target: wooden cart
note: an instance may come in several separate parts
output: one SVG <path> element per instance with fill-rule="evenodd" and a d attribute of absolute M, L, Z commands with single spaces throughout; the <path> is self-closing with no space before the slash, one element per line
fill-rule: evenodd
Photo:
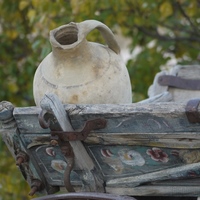
<path fill-rule="evenodd" d="M 15 159 L 25 179 L 31 187 L 30 196 L 37 192 L 43 195 L 43 200 L 48 198 L 44 196 L 49 194 L 48 199 L 71 199 L 75 198 L 90 199 L 135 199 L 130 196 L 199 196 L 200 174 L 200 118 L 199 107 L 200 99 L 195 99 L 184 102 L 173 102 L 139 103 L 123 105 L 110 105 L 106 104 L 96 105 L 63 105 L 60 101 L 58 97 L 52 94 L 46 94 L 42 100 L 40 107 L 15 107 L 9 102 L 4 101 L 0 103 L 0 115 L 1 127 L 0 132 L 4 141 Z M 64 188 L 70 193 L 50 196 Z"/>

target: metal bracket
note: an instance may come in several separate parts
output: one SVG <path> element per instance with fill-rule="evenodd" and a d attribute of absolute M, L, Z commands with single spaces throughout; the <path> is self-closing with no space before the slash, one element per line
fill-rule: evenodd
<path fill-rule="evenodd" d="M 63 141 L 59 136 L 56 140 L 56 145 L 57 143 L 60 147 L 62 153 L 66 159 L 68 164 L 65 170 L 64 175 L 64 184 L 68 192 L 76 192 L 71 184 L 70 179 L 70 174 L 74 166 L 74 154 L 73 149 L 68 141 Z M 51 121 L 49 118 L 46 122 L 45 116 L 48 112 L 46 110 L 42 110 L 39 115 L 38 117 L 40 125 L 43 129 L 50 128 L 51 130 Z M 60 123 L 58 122 L 57 122 L 58 124 Z"/>
<path fill-rule="evenodd" d="M 200 99 L 193 99 L 189 101 L 188 102 L 186 106 L 185 111 L 187 118 L 190 123 L 200 123 L 200 111 L 199 113 L 198 108 L 200 104 Z"/>
<path fill-rule="evenodd" d="M 80 140 L 82 141 L 86 139 L 89 134 L 92 130 L 102 129 L 106 127 L 106 120 L 104 119 L 92 119 L 94 120 L 90 120 L 86 121 L 86 122 L 82 130 L 78 132 L 74 131 L 75 132 L 56 131 L 51 131 L 51 134 L 53 137 L 56 136 L 60 139 L 64 141 L 73 141 Z"/>
<path fill-rule="evenodd" d="M 42 100 L 40 104 L 42 109 L 38 117 L 39 119 L 39 124 L 44 128 L 49 128 L 51 131 L 52 139 L 51 143 L 59 146 L 67 162 L 67 166 L 64 173 L 64 184 L 68 192 L 76 192 L 70 182 L 70 174 L 73 168 L 75 162 L 75 158 L 76 158 L 79 168 L 84 170 L 88 170 L 94 169 L 94 165 L 91 159 L 84 148 L 82 142 L 73 140 L 84 140 L 91 131 L 97 129 L 104 128 L 106 125 L 106 120 L 100 119 L 90 120 L 86 122 L 84 127 L 82 131 L 78 132 L 74 131 L 73 127 L 72 127 L 68 116 L 63 105 L 55 94 L 46 94 Z M 104 190 L 102 183 L 104 182 L 98 182 L 93 185 L 89 182 L 89 187 L 94 191 L 98 185 L 98 190 Z M 94 174 L 92 174 L 96 181 L 102 180 Z M 87 161 L 79 159 L 77 158 L 81 158 L 82 154 Z M 88 181 L 84 176 L 82 181 Z M 79 154 L 81 150 L 81 155 Z M 71 139 L 72 141 L 68 140 Z"/>
<path fill-rule="evenodd" d="M 179 77 L 171 75 L 163 75 L 158 78 L 158 83 L 162 86 L 168 86 L 182 89 L 193 90 L 200 90 L 200 80 L 198 79 L 186 79 Z"/>

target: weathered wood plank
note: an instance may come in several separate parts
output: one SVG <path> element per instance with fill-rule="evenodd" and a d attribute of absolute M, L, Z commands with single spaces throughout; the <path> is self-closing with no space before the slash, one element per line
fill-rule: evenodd
<path fill-rule="evenodd" d="M 89 144 L 96 144 L 113 145 L 111 144 L 118 145 L 130 145 L 151 146 L 163 147 L 174 148 L 186 148 L 191 149 L 200 148 L 200 140 L 199 135 L 197 135 L 198 137 L 188 135 L 190 134 L 188 133 L 181 135 L 183 136 L 174 134 L 169 136 L 172 138 L 162 138 L 162 134 L 158 133 L 156 137 L 152 136 L 153 135 L 148 134 L 146 138 L 147 139 L 143 138 L 140 139 L 140 135 L 136 135 L 136 139 L 134 136 L 135 136 L 134 132 L 132 135 L 128 135 L 120 134 L 119 135 L 113 134 L 112 135 L 97 133 L 99 134 L 93 133 L 87 137 L 87 139 L 83 142 L 85 142 Z"/>
<path fill-rule="evenodd" d="M 106 104 L 102 105 L 66 105 L 65 108 L 69 114 L 72 124 L 75 129 L 83 126 L 83 122 L 89 119 L 94 118 L 99 118 L 101 117 L 107 119 L 107 127 L 104 129 L 95 132 L 106 132 L 110 134 L 115 133 L 161 133 L 184 132 L 198 132 L 200 127 L 200 123 L 194 124 L 189 123 L 185 114 L 185 104 L 181 104 L 172 102 L 171 103 L 144 104 L 117 105 L 110 105 Z"/>
<path fill-rule="evenodd" d="M 200 167 L 200 163 L 191 163 L 193 164 L 189 164 L 178 167 L 171 168 L 154 172 L 141 175 L 134 176 L 130 177 L 126 177 L 114 179 L 107 181 L 106 185 L 109 186 L 114 186 L 118 185 L 125 186 L 129 186 L 127 185 L 134 187 L 139 185 L 142 183 L 155 181 L 168 180 L 172 178 L 177 178 L 182 177 L 183 173 L 186 173 L 191 170 L 198 170 Z"/>
<path fill-rule="evenodd" d="M 184 139 L 196 139 L 196 140 L 200 139 L 200 133 L 198 132 L 182 132 L 162 133 L 143 133 L 143 134 L 135 132 L 131 133 L 119 133 L 115 132 L 117 133 L 112 133 L 112 137 L 115 137 L 116 139 L 120 138 L 119 139 L 123 137 L 124 138 L 136 140 L 140 140 L 161 139 L 179 139 L 180 141 Z M 98 134 L 98 138 L 100 137 L 104 138 L 109 137 L 109 134 L 107 133 L 99 132 Z M 92 138 L 97 136 L 97 133 L 95 132 L 91 132 L 88 136 L 88 138 Z"/>
<path fill-rule="evenodd" d="M 106 192 L 115 194 L 120 195 L 141 196 L 185 196 L 183 197 L 190 196 L 200 196 L 200 192 L 199 187 L 198 185 L 194 186 L 172 186 L 166 185 L 164 186 L 146 186 L 134 187 L 125 188 L 115 187 L 106 187 Z"/>
<path fill-rule="evenodd" d="M 19 146 L 19 141 L 15 141 L 13 140 L 15 133 L 17 129 L 17 126 L 15 121 L 13 117 L 13 111 L 14 107 L 11 103 L 6 101 L 2 101 L 1 103 L 0 101 L 0 135 L 7 146 L 10 152 L 14 158 L 16 157 L 15 153 L 16 149 L 14 149 L 14 147 Z"/>
<path fill-rule="evenodd" d="M 193 124 L 189 123 L 185 114 L 185 103 L 180 104 L 180 103 L 168 102 L 169 103 L 117 105 L 110 105 L 106 104 L 102 105 L 64 105 L 64 108 L 61 113 L 57 111 L 57 118 L 62 121 L 62 129 L 68 131 L 78 130 L 81 129 L 86 121 L 91 119 L 102 118 L 106 119 L 107 123 L 107 128 L 91 132 L 85 142 L 92 144 L 97 148 L 96 144 L 111 144 L 128 146 L 126 145 L 157 146 L 171 148 L 185 148 L 189 149 L 200 148 L 200 123 Z M 172 168 L 156 168 L 149 172 L 147 170 L 146 174 L 133 174 L 130 176 L 125 175 L 121 176 L 111 177 L 107 179 L 103 177 L 107 187 L 108 191 L 116 192 L 115 188 L 116 186 L 121 195 L 124 191 L 131 195 L 138 195 L 135 191 L 144 186 L 137 186 L 143 183 L 168 180 L 174 176 L 183 178 L 183 174 L 179 177 L 180 172 L 186 173 L 189 170 L 198 170 L 200 167 L 200 163 L 193 163 L 176 167 L 170 166 Z M 25 135 L 28 139 L 28 135 L 35 137 L 50 137 L 50 129 L 45 130 L 40 127 L 38 120 L 38 115 L 42 109 L 35 107 L 29 107 L 27 108 L 14 108 L 14 114 L 21 137 Z M 177 194 L 190 195 L 198 191 L 188 188 L 188 194 L 185 194 L 180 188 L 177 188 L 177 192 L 172 191 L 172 187 L 167 188 L 167 190 L 164 190 L 165 186 L 160 186 L 155 185 L 151 186 L 145 186 L 144 191 L 140 194 L 147 195 L 158 195 L 163 194 L 170 195 L 166 193 L 171 191 L 171 195 Z M 81 143 L 81 149 L 74 144 L 78 142 L 71 142 L 75 153 L 80 157 L 75 158 L 77 163 L 87 160 L 83 151 L 84 146 Z M 84 171 L 92 171 L 95 167 L 96 162 L 94 162 L 96 154 L 94 154 L 91 161 L 78 167 Z M 116 161 L 118 154 L 116 153 L 114 160 L 111 164 L 122 165 L 124 164 Z M 62 119 L 68 114 L 72 126 L 71 128 L 69 123 Z M 102 156 L 102 159 L 107 159 Z"/>
<path fill-rule="evenodd" d="M 185 104 L 170 102 L 166 103 L 146 104 L 115 105 L 104 104 L 98 105 L 74 105 L 70 104 L 65 106 L 66 111 L 67 111 L 71 121 L 73 128 L 76 129 L 83 127 L 84 122 L 89 119 L 100 118 L 105 118 L 107 121 L 107 127 L 103 129 L 94 132 L 107 133 L 138 133 L 168 133 L 170 134 L 176 132 L 178 134 L 181 132 L 198 132 L 200 129 L 200 123 L 194 124 L 189 123 L 185 114 Z M 39 113 L 40 109 L 33 107 L 26 108 L 14 108 L 14 116 L 19 124 L 19 128 L 21 128 L 22 133 L 31 132 L 33 128 L 37 131 L 39 127 L 39 123 L 34 123 L 34 127 L 29 124 L 29 130 L 23 127 L 25 126 L 28 120 L 32 121 L 32 118 L 36 117 L 36 121 Z M 42 131 L 41 127 L 38 131 Z"/>
<path fill-rule="evenodd" d="M 17 126 L 20 131 L 20 133 L 25 134 L 31 134 L 36 133 L 34 134 L 41 133 L 49 133 L 50 130 L 48 129 L 44 129 L 39 125 L 38 116 L 41 111 L 41 108 L 37 107 L 16 107 L 13 112 L 13 115 L 17 123 Z"/>
<path fill-rule="evenodd" d="M 85 142 L 91 143 L 112 144 L 144 145 L 166 147 L 189 148 L 200 148 L 199 137 L 200 123 L 193 124 L 189 123 L 185 114 L 185 104 L 170 102 L 165 103 L 147 104 L 116 105 L 112 105 L 106 104 L 102 105 L 65 105 L 65 109 L 68 114 L 74 130 L 81 129 L 86 121 L 90 119 L 103 118 L 107 120 L 107 124 L 106 128 L 94 131 L 89 136 Z M 33 133 L 49 133 L 49 130 L 42 129 L 39 124 L 37 117 L 41 109 L 34 107 L 28 108 L 14 108 L 14 116 L 17 122 L 20 132 L 26 134 Z"/>
<path fill-rule="evenodd" d="M 151 185 L 158 186 L 164 186 L 168 185 L 173 186 L 199 186 L 200 184 L 200 178 L 190 178 L 192 179 L 187 179 L 167 180 L 161 181 L 151 182 L 150 186 Z"/>

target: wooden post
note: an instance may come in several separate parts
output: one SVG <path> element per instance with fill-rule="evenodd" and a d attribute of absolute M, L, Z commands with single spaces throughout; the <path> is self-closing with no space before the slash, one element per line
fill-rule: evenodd
<path fill-rule="evenodd" d="M 70 145 L 72 146 L 74 152 L 75 158 L 75 162 L 78 166 L 78 168 L 82 170 L 85 173 L 82 177 L 84 180 L 89 186 L 90 191 L 97 191 L 101 192 L 104 191 L 103 186 L 103 182 L 95 173 L 95 166 L 92 160 L 85 149 L 81 141 L 70 141 Z M 69 120 L 68 114 L 66 112 L 64 107 L 56 95 L 52 94 L 46 94 L 43 99 L 42 99 L 40 104 L 41 108 L 54 115 L 55 116 L 63 131 L 71 132 L 74 131 Z"/>
<path fill-rule="evenodd" d="M 0 101 L 0 135 L 1 135 L 3 140 L 7 146 L 10 152 L 14 158 L 16 157 L 15 152 L 16 152 L 18 147 L 19 147 L 19 142 L 15 140 L 13 140 L 13 138 L 17 128 L 16 123 L 16 122 L 13 117 L 13 113 L 14 107 L 11 103 L 6 101 L 2 101 L 1 103 Z M 15 148 L 15 149 L 13 148 L 14 146 Z"/>

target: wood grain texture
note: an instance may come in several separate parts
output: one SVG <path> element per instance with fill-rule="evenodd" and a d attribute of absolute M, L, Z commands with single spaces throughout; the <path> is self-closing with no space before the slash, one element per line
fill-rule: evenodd
<path fill-rule="evenodd" d="M 91 133 L 85 142 L 91 143 L 114 144 L 143 145 L 167 147 L 188 148 L 200 148 L 199 137 L 200 123 L 192 124 L 188 122 L 185 112 L 185 103 L 166 102 L 168 103 L 141 104 L 119 105 L 100 104 L 102 105 L 65 105 L 65 109 L 69 116 L 73 129 L 78 130 L 82 128 L 88 119 L 103 118 L 107 120 L 107 124 L 106 128 L 100 130 L 96 130 Z M 21 133 L 27 133 L 48 133 L 49 130 L 42 129 L 37 120 L 37 116 L 41 109 L 34 107 L 28 108 L 14 108 L 14 115 Z"/>
<path fill-rule="evenodd" d="M 170 168 L 167 169 L 154 172 L 136 176 L 113 179 L 109 181 L 107 181 L 107 186 L 121 185 L 124 186 L 132 186 L 134 187 L 141 184 L 142 183 L 156 181 L 164 180 L 168 180 L 175 177 L 178 178 L 182 176 L 182 174 L 190 170 L 198 170 L 200 167 L 200 163 L 191 163 L 193 164 L 189 164 L 178 167 Z"/>
<path fill-rule="evenodd" d="M 93 118 L 105 118 L 107 121 L 107 127 L 97 132 L 106 132 L 110 134 L 115 133 L 162 133 L 183 132 L 193 132 L 199 130 L 200 124 L 191 124 L 189 123 L 185 114 L 185 104 L 179 104 L 174 102 L 172 103 L 166 103 L 144 104 L 116 105 L 103 104 L 101 105 L 66 105 L 65 108 L 69 115 L 74 129 L 80 128 L 86 120 Z"/>
<path fill-rule="evenodd" d="M 32 106 L 34 107 L 16 107 L 13 112 L 14 117 L 17 123 L 17 126 L 21 133 L 24 134 L 33 134 L 41 133 L 39 134 L 45 133 L 49 133 L 50 131 L 49 129 L 45 129 L 41 128 L 41 127 L 38 120 L 38 116 L 41 111 L 41 108 Z"/>
<path fill-rule="evenodd" d="M 167 185 L 163 186 L 156 185 L 158 186 L 149 186 L 131 187 L 127 188 L 123 187 L 106 187 L 106 192 L 116 194 L 122 195 L 139 196 L 180 196 L 185 197 L 190 196 L 200 196 L 200 193 L 199 186 L 171 186 Z M 137 200 L 137 197 L 136 198 Z"/>
<path fill-rule="evenodd" d="M 80 130 L 84 125 L 87 120 L 101 118 L 106 119 L 107 123 L 106 128 L 98 130 L 92 131 L 83 144 L 87 146 L 87 143 L 92 144 L 96 149 L 99 144 L 108 145 L 126 145 L 138 145 L 142 147 L 147 146 L 157 146 L 175 149 L 200 149 L 200 136 L 199 132 L 200 128 L 200 123 L 193 124 L 189 123 L 185 113 L 185 103 L 167 102 L 153 103 L 145 104 L 139 103 L 123 105 L 106 104 L 84 105 L 77 105 L 73 104 L 64 105 L 64 108 L 61 113 L 56 116 L 61 122 L 67 113 L 71 124 L 63 121 L 62 126 L 63 130 Z M 129 176 L 123 175 L 106 180 L 106 192 L 109 192 L 122 195 L 158 195 L 169 195 L 195 196 L 199 195 L 198 183 L 191 186 L 189 182 L 187 186 L 183 185 L 179 186 L 170 184 L 170 177 L 182 178 L 182 174 L 192 170 L 198 171 L 200 163 L 184 164 L 177 167 L 171 166 L 171 167 L 159 170 L 155 167 L 155 171 L 148 172 L 143 174 Z M 30 107 L 26 108 L 14 108 L 14 117 L 21 135 L 25 135 L 50 136 L 50 130 L 41 128 L 38 122 L 38 115 L 42 109 L 35 107 Z M 81 153 L 84 147 L 80 141 L 77 142 L 81 144 L 81 148 L 77 147 L 74 142 L 70 142 L 73 146 L 75 152 L 79 154 L 76 160 L 77 162 L 81 162 L 80 168 L 84 171 L 92 171 L 95 167 L 96 163 L 95 159 L 84 164 L 87 160 L 86 155 L 91 159 L 87 154 Z M 159 181 L 163 181 L 162 184 L 155 184 Z M 112 158 L 115 159 L 112 164 L 116 161 L 116 157 Z M 168 181 L 165 186 L 165 181 Z M 56 112 L 58 113 L 59 107 Z M 147 185 L 151 182 L 151 185 Z M 141 185 L 145 183 L 146 185 Z"/>

